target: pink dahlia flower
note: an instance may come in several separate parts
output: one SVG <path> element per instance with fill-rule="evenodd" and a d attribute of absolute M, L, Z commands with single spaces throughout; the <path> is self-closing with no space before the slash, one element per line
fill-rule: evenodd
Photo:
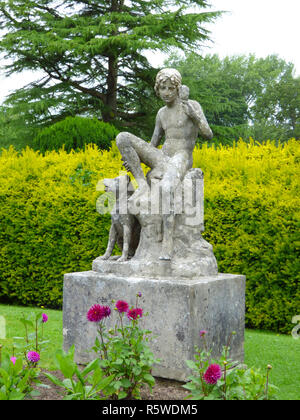
<path fill-rule="evenodd" d="M 102 306 L 98 304 L 96 304 L 92 306 L 87 313 L 87 319 L 91 322 L 100 322 L 102 319 L 107 317 L 110 316 L 111 312 L 110 308 L 107 306 Z"/>
<path fill-rule="evenodd" d="M 103 318 L 104 317 L 103 315 L 102 306 L 98 304 L 96 304 L 92 306 L 87 313 L 87 319 L 91 322 L 100 322 Z"/>
<path fill-rule="evenodd" d="M 217 364 L 211 364 L 207 369 L 203 377 L 204 381 L 208 384 L 215 385 L 222 375 L 221 367 Z"/>
<path fill-rule="evenodd" d="M 42 316 L 42 322 L 45 323 L 48 321 L 48 317 L 47 314 L 43 313 Z"/>
<path fill-rule="evenodd" d="M 117 309 L 119 313 L 123 313 L 128 311 L 129 307 L 128 303 L 127 302 L 122 300 L 118 300 L 116 303 L 116 309 Z"/>
<path fill-rule="evenodd" d="M 103 306 L 102 309 L 103 317 L 105 318 L 110 316 L 111 312 L 111 310 L 109 306 Z"/>
<path fill-rule="evenodd" d="M 13 364 L 15 365 L 16 359 L 16 357 L 12 356 L 10 359 Z"/>
<path fill-rule="evenodd" d="M 37 352 L 33 351 L 29 351 L 27 354 L 27 359 L 32 362 L 36 363 L 40 360 L 40 356 Z"/>
<path fill-rule="evenodd" d="M 135 320 L 142 317 L 143 313 L 143 310 L 140 308 L 133 308 L 128 311 L 127 316 L 130 320 Z"/>

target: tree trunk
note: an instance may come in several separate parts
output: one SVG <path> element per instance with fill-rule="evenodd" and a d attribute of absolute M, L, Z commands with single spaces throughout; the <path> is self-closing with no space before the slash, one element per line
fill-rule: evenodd
<path fill-rule="evenodd" d="M 105 122 L 109 122 L 113 120 L 116 116 L 117 108 L 117 90 L 118 68 L 118 59 L 114 57 L 109 57 L 108 66 L 107 86 L 106 101 L 106 108 L 103 114 L 103 119 Z"/>

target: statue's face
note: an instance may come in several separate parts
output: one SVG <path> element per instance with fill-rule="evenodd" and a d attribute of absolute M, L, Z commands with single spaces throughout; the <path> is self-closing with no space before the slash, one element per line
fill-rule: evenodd
<path fill-rule="evenodd" d="M 173 84 L 170 79 L 168 79 L 166 80 L 161 82 L 158 89 L 159 95 L 164 102 L 167 103 L 172 103 L 178 96 L 178 91 L 176 85 Z"/>

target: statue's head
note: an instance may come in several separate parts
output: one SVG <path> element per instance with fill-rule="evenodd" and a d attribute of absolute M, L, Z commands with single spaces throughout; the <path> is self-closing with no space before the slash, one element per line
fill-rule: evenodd
<path fill-rule="evenodd" d="M 181 75 L 176 69 L 168 68 L 166 68 L 159 71 L 156 77 L 155 85 L 154 88 L 157 95 L 159 95 L 159 88 L 161 84 L 166 82 L 168 80 L 177 88 L 177 92 L 179 92 L 182 80 Z"/>

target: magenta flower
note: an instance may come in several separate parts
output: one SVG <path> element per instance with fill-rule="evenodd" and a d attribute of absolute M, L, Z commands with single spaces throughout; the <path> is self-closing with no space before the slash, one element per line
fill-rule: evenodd
<path fill-rule="evenodd" d="M 10 359 L 13 364 L 15 365 L 16 359 L 16 357 L 12 356 Z"/>
<path fill-rule="evenodd" d="M 128 319 L 133 320 L 135 320 L 142 317 L 143 313 L 143 310 L 140 308 L 132 308 L 134 309 L 130 309 L 127 314 Z"/>
<path fill-rule="evenodd" d="M 91 322 L 100 322 L 103 318 L 104 317 L 103 315 L 102 306 L 98 304 L 96 304 L 92 306 L 87 313 L 87 319 Z"/>
<path fill-rule="evenodd" d="M 109 306 L 103 306 L 102 309 L 102 313 L 104 318 L 109 317 L 111 313 L 111 310 Z"/>
<path fill-rule="evenodd" d="M 207 332 L 206 330 L 201 330 L 199 333 L 200 337 L 204 337 Z"/>
<path fill-rule="evenodd" d="M 98 304 L 96 304 L 92 306 L 87 313 L 87 319 L 91 322 L 99 322 L 104 318 L 108 317 L 111 313 L 111 309 L 107 306 L 102 306 Z"/>
<path fill-rule="evenodd" d="M 48 321 L 48 317 L 47 314 L 43 313 L 42 316 L 42 322 L 45 323 Z"/>
<path fill-rule="evenodd" d="M 36 363 L 40 360 L 40 356 L 37 352 L 33 351 L 29 351 L 27 354 L 27 358 L 29 362 L 30 361 L 34 363 Z"/>
<path fill-rule="evenodd" d="M 128 311 L 129 307 L 128 303 L 127 302 L 122 300 L 118 300 L 116 303 L 116 309 L 117 309 L 119 313 L 123 313 Z"/>
<path fill-rule="evenodd" d="M 204 381 L 208 384 L 215 385 L 222 375 L 221 367 L 217 364 L 211 364 L 207 369 L 203 377 Z"/>

